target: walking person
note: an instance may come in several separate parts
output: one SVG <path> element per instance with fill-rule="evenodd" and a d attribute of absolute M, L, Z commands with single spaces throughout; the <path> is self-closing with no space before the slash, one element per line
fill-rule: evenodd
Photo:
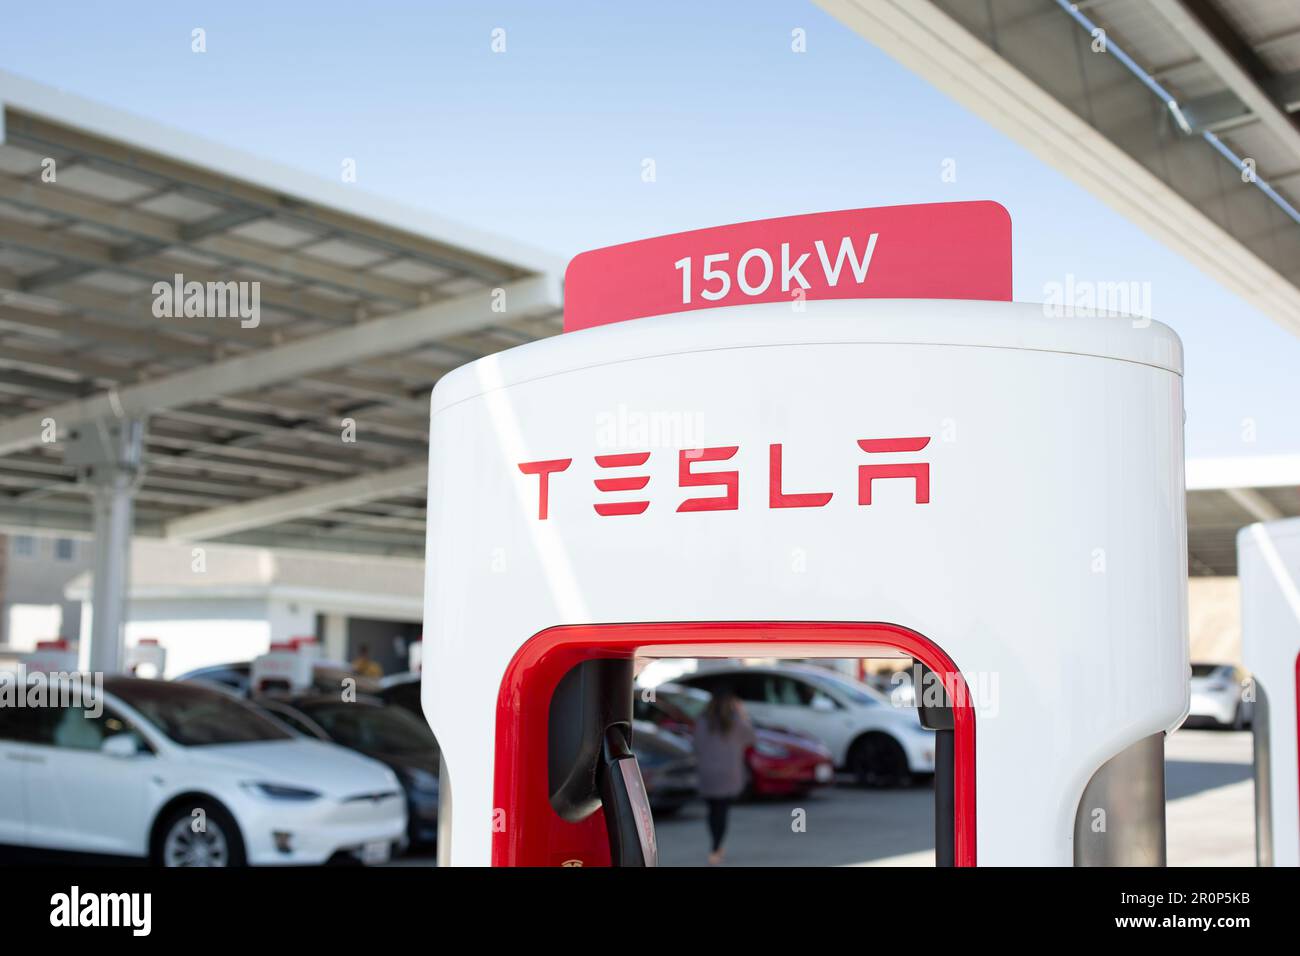
<path fill-rule="evenodd" d="M 719 865 L 724 858 L 723 844 L 731 805 L 744 789 L 746 778 L 746 753 L 754 742 L 753 726 L 741 703 L 732 690 L 724 686 L 716 689 L 705 711 L 694 728 L 694 746 L 698 764 L 699 792 L 707 803 L 711 848 L 708 858 L 710 865 Z"/>

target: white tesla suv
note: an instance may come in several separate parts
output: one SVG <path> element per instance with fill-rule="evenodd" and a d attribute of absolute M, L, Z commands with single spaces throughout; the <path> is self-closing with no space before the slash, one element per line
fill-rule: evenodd
<path fill-rule="evenodd" d="M 397 777 L 382 764 L 335 745 L 299 737 L 265 714 L 220 690 L 200 685 L 112 677 L 105 679 L 99 714 L 94 706 L 0 706 L 0 843 L 23 848 L 148 859 L 162 866 L 213 866 L 323 863 L 340 854 L 375 863 L 386 859 L 405 837 L 406 805 Z"/>
<path fill-rule="evenodd" d="M 832 753 L 836 766 L 851 771 L 861 784 L 887 786 L 906 783 L 912 775 L 934 772 L 935 747 L 934 732 L 922 727 L 914 707 L 893 705 L 889 698 L 870 687 L 821 667 L 794 665 L 757 666 L 717 665 L 675 678 L 674 682 L 702 688 L 713 693 L 726 686 L 736 694 L 755 723 L 801 732 L 820 740 Z"/>
<path fill-rule="evenodd" d="M 1189 712 L 1186 726 L 1191 727 L 1207 724 L 1241 730 L 1252 724 L 1254 705 L 1244 694 L 1248 679 L 1247 673 L 1241 668 L 1231 664 L 1193 663 L 1191 667 Z"/>

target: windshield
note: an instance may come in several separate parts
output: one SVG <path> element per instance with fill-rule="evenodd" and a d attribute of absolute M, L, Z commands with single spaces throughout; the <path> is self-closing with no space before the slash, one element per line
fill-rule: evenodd
<path fill-rule="evenodd" d="M 336 742 L 353 749 L 390 754 L 438 751 L 437 741 L 427 724 L 400 707 L 359 705 L 355 703 L 322 702 L 300 705 L 299 709 L 314 721 Z"/>
<path fill-rule="evenodd" d="M 160 681 L 132 680 L 113 683 L 106 688 L 137 711 L 164 735 L 181 746 L 202 746 L 292 739 L 292 735 L 254 709 L 222 692 L 191 683 L 178 684 Z"/>
<path fill-rule="evenodd" d="M 835 677 L 818 675 L 814 680 L 833 695 L 837 695 L 847 698 L 854 703 L 865 706 L 871 706 L 890 703 L 888 698 L 874 689 Z"/>
<path fill-rule="evenodd" d="M 1219 668 L 1219 665 L 1207 664 L 1192 664 L 1192 677 L 1208 677 L 1214 675 Z"/>

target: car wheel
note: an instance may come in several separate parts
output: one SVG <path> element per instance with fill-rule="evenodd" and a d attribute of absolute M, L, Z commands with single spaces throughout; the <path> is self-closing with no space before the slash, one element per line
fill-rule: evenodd
<path fill-rule="evenodd" d="M 170 811 L 159 826 L 152 856 L 155 865 L 165 867 L 232 867 L 245 865 L 245 851 L 236 823 L 227 811 L 216 802 L 201 800 L 193 803 L 185 802 Z M 202 817 L 196 817 L 194 810 L 203 810 Z M 198 819 L 202 819 L 202 826 L 195 826 Z"/>
<path fill-rule="evenodd" d="M 892 787 L 904 785 L 911 779 L 906 754 L 902 747 L 893 737 L 883 733 L 869 733 L 856 740 L 850 750 L 848 764 L 859 785 L 875 787 Z"/>

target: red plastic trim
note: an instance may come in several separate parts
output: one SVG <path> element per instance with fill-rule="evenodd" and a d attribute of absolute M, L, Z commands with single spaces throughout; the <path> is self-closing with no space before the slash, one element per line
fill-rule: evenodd
<path fill-rule="evenodd" d="M 704 645 L 721 648 L 736 644 L 777 643 L 843 647 L 848 658 L 855 649 L 889 647 L 908 654 L 940 675 L 954 698 L 955 768 L 955 858 L 958 866 L 976 865 L 975 716 L 964 679 L 951 659 L 939 647 L 915 631 L 892 624 L 847 622 L 659 622 L 560 626 L 543 630 L 524 643 L 505 670 L 498 698 L 496 725 L 492 859 L 493 866 L 607 865 L 610 859 L 601 811 L 575 825 L 563 821 L 551 808 L 548 796 L 547 731 L 550 700 L 557 682 L 575 664 L 591 658 L 635 656 L 641 648 L 680 645 Z"/>
<path fill-rule="evenodd" d="M 565 333 L 635 318 L 767 302 L 875 298 L 1012 300 L 1012 224 L 1007 209 L 990 200 L 851 209 L 730 224 L 634 241 L 581 253 L 571 260 L 565 272 L 564 329 Z M 760 288 L 745 288 L 746 258 L 756 252 L 765 253 L 772 266 Z M 851 244 L 856 259 L 872 249 L 869 266 L 860 279 L 843 255 L 845 241 Z"/>

